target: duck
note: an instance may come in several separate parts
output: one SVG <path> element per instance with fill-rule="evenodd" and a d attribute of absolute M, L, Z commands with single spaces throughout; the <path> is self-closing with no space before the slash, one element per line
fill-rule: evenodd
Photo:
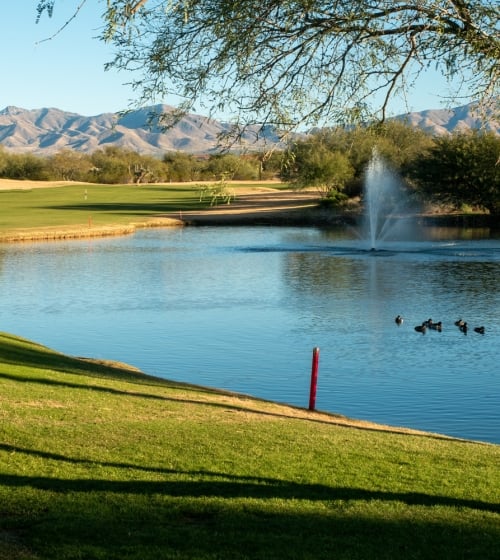
<path fill-rule="evenodd" d="M 396 324 L 399 326 L 403 323 L 403 317 L 401 315 L 397 315 L 395 319 Z"/>
<path fill-rule="evenodd" d="M 429 328 L 436 330 L 440 332 L 442 331 L 442 322 L 440 321 L 435 323 L 433 322 L 432 321 L 429 325 Z"/>
<path fill-rule="evenodd" d="M 475 327 L 474 330 L 476 333 L 483 334 L 485 333 L 485 327 L 483 326 L 479 326 L 481 327 Z"/>
<path fill-rule="evenodd" d="M 459 327 L 460 331 L 464 333 L 465 334 L 467 334 L 468 326 L 467 327 L 467 322 L 462 322 L 462 323 Z"/>
<path fill-rule="evenodd" d="M 424 325 L 429 328 L 432 328 L 433 322 L 432 318 L 429 318 L 429 319 L 423 322 L 423 326 Z"/>
<path fill-rule="evenodd" d="M 427 326 L 425 321 L 421 324 L 423 325 L 418 325 L 414 327 L 415 331 L 420 332 L 424 335 L 427 329 Z"/>
<path fill-rule="evenodd" d="M 460 327 L 464 324 L 464 321 L 461 319 L 458 320 L 454 322 L 455 326 Z"/>

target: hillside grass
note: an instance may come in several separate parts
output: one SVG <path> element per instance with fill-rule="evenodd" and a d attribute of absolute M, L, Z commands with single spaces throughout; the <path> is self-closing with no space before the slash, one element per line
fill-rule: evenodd
<path fill-rule="evenodd" d="M 500 446 L 455 440 L 431 434 L 405 433 L 343 418 L 146 376 L 124 365 L 101 363 L 70 357 L 7 333 L 0 333 L 0 560 L 116 559 L 123 560 L 195 559 L 347 559 L 498 559 L 500 536 Z"/>

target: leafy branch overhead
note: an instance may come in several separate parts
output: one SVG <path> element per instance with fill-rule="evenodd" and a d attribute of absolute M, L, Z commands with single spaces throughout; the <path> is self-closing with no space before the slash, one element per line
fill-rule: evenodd
<path fill-rule="evenodd" d="M 391 98 L 405 95 L 421 72 L 434 67 L 459 86 L 452 97 L 478 100 L 497 111 L 499 106 L 500 36 L 498 0 L 418 0 L 414 2 L 387 0 L 236 0 L 107 0 L 103 38 L 115 47 L 116 56 L 107 66 L 134 74 L 133 84 L 138 94 L 137 103 L 142 105 L 174 95 L 181 99 L 176 116 L 200 106 L 212 114 L 221 112 L 238 117 L 240 124 L 270 124 L 284 131 L 304 126 L 352 122 L 374 117 L 385 118 Z M 51 12 L 56 0 L 39 2 L 38 13 Z"/>

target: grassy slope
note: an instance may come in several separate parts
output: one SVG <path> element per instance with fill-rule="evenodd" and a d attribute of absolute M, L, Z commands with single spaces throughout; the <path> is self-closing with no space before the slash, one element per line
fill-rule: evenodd
<path fill-rule="evenodd" d="M 67 357 L 4 333 L 0 337 L 0 559 L 209 559 L 275 559 L 466 558 L 497 559 L 500 539 L 500 447 L 433 436 L 380 431 L 366 426 L 347 427 L 344 419 L 147 377 L 141 374 Z"/>

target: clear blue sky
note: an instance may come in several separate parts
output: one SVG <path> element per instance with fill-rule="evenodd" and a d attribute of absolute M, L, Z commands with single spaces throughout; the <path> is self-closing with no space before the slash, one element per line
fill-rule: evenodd
<path fill-rule="evenodd" d="M 81 0 L 58 0 L 52 20 L 45 14 L 40 23 L 35 24 L 37 0 L 18 0 L 2 7 L 2 29 L 0 33 L 0 73 L 2 77 L 0 91 L 0 109 L 12 105 L 28 109 L 51 107 L 88 116 L 127 109 L 134 97 L 134 91 L 126 83 L 132 80 L 132 76 L 122 72 L 104 71 L 104 64 L 113 58 L 112 48 L 97 39 L 102 25 L 101 17 L 106 5 L 105 0 L 88 0 L 74 20 L 58 35 L 50 41 L 43 41 L 54 34 L 71 16 Z M 447 88 L 443 80 L 432 72 L 418 82 L 406 104 L 402 101 L 391 105 L 391 114 L 440 108 L 446 105 L 441 97 L 447 95 Z M 163 103 L 176 104 L 175 99 L 163 99 Z"/>

